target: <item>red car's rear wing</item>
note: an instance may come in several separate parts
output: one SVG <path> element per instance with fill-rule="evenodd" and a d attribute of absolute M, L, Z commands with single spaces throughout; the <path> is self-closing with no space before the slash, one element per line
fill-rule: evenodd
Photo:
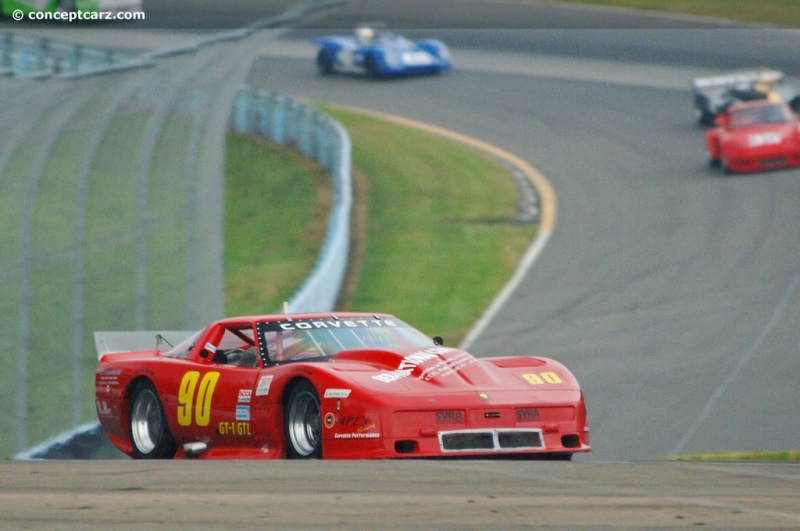
<path fill-rule="evenodd" d="M 104 354 L 136 351 L 159 350 L 167 350 L 196 332 L 197 331 L 99 331 L 94 333 L 95 344 L 99 360 Z"/>

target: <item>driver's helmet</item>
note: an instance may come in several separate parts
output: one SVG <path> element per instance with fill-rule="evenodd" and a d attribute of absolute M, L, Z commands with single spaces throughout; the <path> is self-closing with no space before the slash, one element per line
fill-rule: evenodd
<path fill-rule="evenodd" d="M 748 101 L 762 99 L 766 97 L 766 94 L 758 90 L 757 86 L 751 83 L 745 82 L 741 82 L 736 84 L 731 88 L 731 92 L 734 97 L 742 101 Z"/>
<path fill-rule="evenodd" d="M 371 28 L 364 27 L 360 27 L 355 30 L 358 39 L 363 42 L 370 42 L 374 39 L 375 35 L 375 31 Z"/>

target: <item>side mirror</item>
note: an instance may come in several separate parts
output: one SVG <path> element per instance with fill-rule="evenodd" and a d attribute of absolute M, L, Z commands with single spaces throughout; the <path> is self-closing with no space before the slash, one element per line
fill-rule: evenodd
<path fill-rule="evenodd" d="M 726 114 L 721 114 L 716 116 L 714 121 L 715 125 L 719 127 L 723 127 L 727 126 L 728 122 L 728 118 Z"/>
<path fill-rule="evenodd" d="M 443 344 L 443 338 L 440 336 L 434 336 L 433 339 L 434 344 L 438 346 L 442 346 Z"/>

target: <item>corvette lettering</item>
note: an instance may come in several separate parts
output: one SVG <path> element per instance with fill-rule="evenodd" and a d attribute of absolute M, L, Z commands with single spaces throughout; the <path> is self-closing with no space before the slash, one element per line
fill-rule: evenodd
<path fill-rule="evenodd" d="M 373 432 L 369 432 L 367 433 L 338 433 L 334 434 L 334 439 L 344 439 L 375 438 L 379 438 L 381 434 Z"/>
<path fill-rule="evenodd" d="M 280 329 L 287 331 L 292 330 L 326 329 L 331 328 L 357 328 L 380 327 L 397 327 L 398 325 L 393 321 L 389 320 L 367 319 L 358 319 L 356 320 L 333 320 L 313 321 L 287 322 L 279 324 Z"/>

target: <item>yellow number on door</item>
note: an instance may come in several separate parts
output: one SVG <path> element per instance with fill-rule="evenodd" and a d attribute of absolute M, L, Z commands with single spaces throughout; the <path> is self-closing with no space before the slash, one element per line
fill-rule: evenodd
<path fill-rule="evenodd" d="M 180 426 L 190 426 L 192 422 L 194 405 L 194 416 L 197 426 L 208 426 L 210 422 L 211 404 L 214 390 L 220 376 L 219 372 L 212 371 L 205 374 L 200 382 L 198 390 L 198 381 L 201 374 L 197 371 L 188 371 L 184 376 L 181 382 L 178 393 L 178 400 L 177 419 Z M 197 389 L 196 403 L 194 394 Z"/>

